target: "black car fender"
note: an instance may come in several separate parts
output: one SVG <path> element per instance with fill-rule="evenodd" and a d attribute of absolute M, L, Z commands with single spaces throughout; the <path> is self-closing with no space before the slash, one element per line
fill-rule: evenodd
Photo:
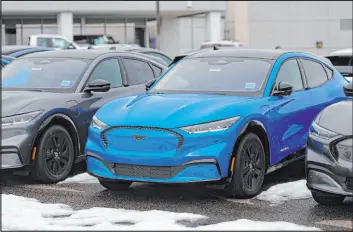
<path fill-rule="evenodd" d="M 63 113 L 55 113 L 47 117 L 43 120 L 36 133 L 35 134 L 34 138 L 33 136 L 32 147 L 33 147 L 37 138 L 51 122 L 55 119 L 59 118 L 64 120 L 70 124 L 74 129 L 76 138 L 77 148 L 76 154 L 78 155 L 79 154 L 81 149 L 80 146 L 80 140 L 78 131 L 76 125 L 72 119 L 70 117 Z"/>

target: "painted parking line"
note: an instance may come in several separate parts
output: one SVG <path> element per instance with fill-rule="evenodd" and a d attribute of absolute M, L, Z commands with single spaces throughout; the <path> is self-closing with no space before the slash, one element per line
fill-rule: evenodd
<path fill-rule="evenodd" d="M 349 220 L 323 220 L 325 221 L 314 222 L 317 224 L 332 226 L 337 227 L 344 228 L 352 230 L 353 228 L 353 222 Z"/>

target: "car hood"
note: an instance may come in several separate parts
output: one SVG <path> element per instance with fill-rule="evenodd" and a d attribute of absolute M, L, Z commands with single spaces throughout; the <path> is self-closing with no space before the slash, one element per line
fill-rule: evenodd
<path fill-rule="evenodd" d="M 128 126 L 145 126 L 169 128 L 174 128 L 217 120 L 226 119 L 222 117 L 221 112 L 229 107 L 255 98 L 234 96 L 214 95 L 182 94 L 147 94 L 145 95 L 133 96 L 115 100 L 107 104 L 97 112 L 97 118 L 111 126 L 117 126 L 121 125 Z"/>
<path fill-rule="evenodd" d="M 4 117 L 13 115 L 17 113 L 22 109 L 35 101 L 41 99 L 58 95 L 58 93 L 41 92 L 23 91 L 2 91 L 1 108 L 1 117 Z"/>
<path fill-rule="evenodd" d="M 348 99 L 337 103 L 325 108 L 320 117 L 319 120 L 318 124 L 323 127 L 329 130 L 337 133 L 343 135 L 348 136 L 353 134 L 352 131 L 353 130 L 352 125 L 352 106 L 353 104 L 352 99 Z"/>

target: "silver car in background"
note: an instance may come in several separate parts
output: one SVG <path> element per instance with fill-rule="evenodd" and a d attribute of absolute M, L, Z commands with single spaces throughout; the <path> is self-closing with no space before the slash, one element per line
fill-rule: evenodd
<path fill-rule="evenodd" d="M 353 67 L 352 48 L 346 48 L 348 49 L 339 50 L 331 53 L 325 58 L 328 58 L 336 69 L 350 82 L 352 82 L 353 70 L 352 71 Z"/>

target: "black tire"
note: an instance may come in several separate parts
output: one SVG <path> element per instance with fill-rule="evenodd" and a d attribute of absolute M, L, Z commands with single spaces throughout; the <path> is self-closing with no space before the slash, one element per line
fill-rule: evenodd
<path fill-rule="evenodd" d="M 101 185 L 107 189 L 112 190 L 123 190 L 129 188 L 132 183 L 133 182 L 127 181 L 122 181 L 110 180 L 99 178 L 98 179 Z"/>
<path fill-rule="evenodd" d="M 232 175 L 230 183 L 228 183 L 225 189 L 227 193 L 230 197 L 241 198 L 251 198 L 257 195 L 261 189 L 264 180 L 266 164 L 266 156 L 265 151 L 263 145 L 261 141 L 257 135 L 253 133 L 247 133 L 241 140 L 238 147 L 236 149 L 235 159 L 235 163 L 232 171 Z"/>
<path fill-rule="evenodd" d="M 63 127 L 58 125 L 53 125 L 48 128 L 42 135 L 39 140 L 37 148 L 37 153 L 35 159 L 34 165 L 34 169 L 31 173 L 31 176 L 36 180 L 42 183 L 50 184 L 59 182 L 67 178 L 71 171 L 74 161 L 75 154 L 74 145 L 71 137 L 67 130 Z"/>
<path fill-rule="evenodd" d="M 342 203 L 345 198 L 345 196 L 337 195 L 322 194 L 315 192 L 312 191 L 312 196 L 315 201 L 320 204 L 325 205 L 338 205 L 342 204 Z"/>

